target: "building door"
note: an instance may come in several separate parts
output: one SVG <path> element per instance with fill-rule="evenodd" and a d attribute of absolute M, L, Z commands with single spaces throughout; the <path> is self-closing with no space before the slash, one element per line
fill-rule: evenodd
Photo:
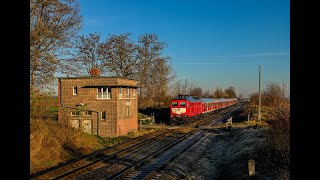
<path fill-rule="evenodd" d="M 83 120 L 83 131 L 87 133 L 92 134 L 92 121 L 89 119 L 85 120 Z"/>

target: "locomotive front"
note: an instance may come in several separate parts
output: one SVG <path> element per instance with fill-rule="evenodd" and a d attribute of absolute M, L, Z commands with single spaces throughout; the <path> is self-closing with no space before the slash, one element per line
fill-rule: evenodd
<path fill-rule="evenodd" d="M 186 117 L 187 115 L 187 100 L 183 99 L 173 99 L 172 101 L 171 99 L 170 115 L 171 119 L 173 117 Z"/>

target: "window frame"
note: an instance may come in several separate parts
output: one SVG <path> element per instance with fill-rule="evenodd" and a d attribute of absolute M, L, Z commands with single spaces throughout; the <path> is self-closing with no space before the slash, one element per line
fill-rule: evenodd
<path fill-rule="evenodd" d="M 135 89 L 132 89 L 132 99 L 136 99 Z"/>
<path fill-rule="evenodd" d="M 111 88 L 109 87 L 98 87 L 97 90 L 97 99 L 112 99 Z M 101 97 L 98 96 L 100 95 Z M 99 91 L 100 89 L 100 93 Z M 104 97 L 105 96 L 107 97 Z"/>
<path fill-rule="evenodd" d="M 86 116 L 92 116 L 92 111 L 83 111 L 83 115 Z"/>
<path fill-rule="evenodd" d="M 78 95 L 78 90 L 77 86 L 73 86 L 73 95 Z"/>
<path fill-rule="evenodd" d="M 119 99 L 123 99 L 123 92 L 122 87 L 119 87 Z"/>
<path fill-rule="evenodd" d="M 71 116 L 76 117 L 80 115 L 80 111 L 71 111 Z"/>
<path fill-rule="evenodd" d="M 105 121 L 107 118 L 106 111 L 101 111 L 100 118 L 101 121 Z M 103 118 L 104 116 L 104 120 Z"/>
<path fill-rule="evenodd" d="M 126 89 L 126 99 L 130 99 L 130 88 L 128 86 Z"/>

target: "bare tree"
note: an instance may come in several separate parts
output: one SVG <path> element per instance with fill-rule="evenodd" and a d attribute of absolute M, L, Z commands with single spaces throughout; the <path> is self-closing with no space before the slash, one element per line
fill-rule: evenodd
<path fill-rule="evenodd" d="M 212 98 L 213 96 L 211 94 L 209 89 L 208 89 L 204 91 L 203 96 L 205 98 Z"/>
<path fill-rule="evenodd" d="M 140 35 L 138 41 L 138 49 L 137 60 L 138 58 L 137 66 L 138 70 L 137 79 L 139 80 L 140 90 L 140 95 L 141 97 L 144 93 L 145 87 L 148 83 L 151 83 L 151 79 L 149 78 L 152 73 L 150 69 L 151 65 L 159 58 L 162 58 L 162 52 L 166 46 L 167 45 L 163 42 L 159 42 L 158 37 L 156 34 L 151 34 L 145 33 L 147 34 Z"/>
<path fill-rule="evenodd" d="M 101 47 L 101 51 L 103 56 L 104 62 L 102 65 L 106 67 L 111 75 L 130 78 L 136 77 L 135 76 L 137 72 L 137 58 L 136 60 L 137 47 L 134 43 L 129 37 L 132 33 L 124 33 L 126 34 L 115 35 L 111 35 Z"/>
<path fill-rule="evenodd" d="M 80 14 L 79 4 L 74 0 L 31 0 L 30 3 L 30 86 L 32 93 L 36 87 L 50 83 L 53 79 L 60 58 L 65 55 L 66 49 L 72 47 L 72 38 L 78 33 L 81 28 L 82 22 L 82 17 Z"/>
<path fill-rule="evenodd" d="M 261 95 L 261 102 L 262 106 L 266 106 L 271 107 L 277 110 L 277 111 L 282 109 L 285 106 L 289 106 L 290 102 L 290 99 L 287 94 L 287 89 L 286 84 L 283 83 L 282 86 L 278 83 L 274 82 L 269 82 L 266 84 L 266 88 L 263 91 Z M 253 92 L 255 93 L 251 93 L 250 98 L 250 105 L 257 106 L 259 101 L 259 93 L 257 92 Z"/>
<path fill-rule="evenodd" d="M 75 39 L 76 43 L 74 50 L 71 55 L 71 58 L 66 58 L 63 62 L 65 63 L 62 69 L 65 74 L 72 75 L 80 76 L 83 75 L 89 75 L 90 73 L 90 69 L 93 68 L 99 68 L 101 69 L 101 73 L 103 73 L 104 69 L 104 56 L 102 56 L 101 39 L 101 33 L 95 33 L 90 33 L 87 35 L 83 35 L 79 36 L 76 40 Z"/>
<path fill-rule="evenodd" d="M 235 88 L 232 86 L 228 87 L 226 90 L 225 88 L 224 94 L 225 92 L 225 97 L 230 98 L 236 98 L 237 97 L 235 92 Z"/>
<path fill-rule="evenodd" d="M 265 89 L 262 93 L 262 101 L 264 105 L 269 106 L 275 106 L 283 102 L 285 102 L 289 101 L 289 98 L 286 93 L 287 92 L 286 88 L 287 89 L 286 85 L 283 82 L 282 87 L 279 83 L 273 82 L 268 82 Z"/>
<path fill-rule="evenodd" d="M 200 87 L 194 87 L 196 88 L 192 88 L 190 91 L 190 95 L 196 96 L 200 98 L 204 97 L 203 96 L 202 88 Z"/>
<path fill-rule="evenodd" d="M 213 93 L 213 97 L 216 98 L 225 98 L 226 96 L 224 92 L 221 88 L 222 87 L 217 87 L 215 91 Z"/>
<path fill-rule="evenodd" d="M 172 93 L 174 96 L 178 96 L 180 94 L 186 94 L 184 95 L 190 94 L 191 90 L 196 87 L 196 83 L 193 81 L 186 78 L 187 79 L 181 80 L 181 79 L 174 81 L 173 80 L 172 87 Z"/>
<path fill-rule="evenodd" d="M 172 68 L 169 64 L 168 61 L 170 60 L 169 56 L 164 58 L 157 58 L 151 66 L 150 69 L 153 72 L 150 75 L 151 82 L 145 85 L 147 90 L 154 94 L 146 93 L 149 94 L 148 97 L 154 97 L 156 98 L 152 101 L 155 102 L 157 107 L 161 107 L 163 104 L 168 91 L 168 86 L 170 81 L 175 77 L 174 72 Z"/>

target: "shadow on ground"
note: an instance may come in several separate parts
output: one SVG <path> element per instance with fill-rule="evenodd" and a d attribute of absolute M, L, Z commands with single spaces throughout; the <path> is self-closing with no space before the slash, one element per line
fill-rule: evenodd
<path fill-rule="evenodd" d="M 170 116 L 169 118 L 170 114 L 170 108 L 147 108 L 145 109 L 139 109 L 139 112 L 148 116 L 152 116 L 152 112 L 154 115 L 156 125 L 157 124 L 167 124 L 169 122 Z"/>

